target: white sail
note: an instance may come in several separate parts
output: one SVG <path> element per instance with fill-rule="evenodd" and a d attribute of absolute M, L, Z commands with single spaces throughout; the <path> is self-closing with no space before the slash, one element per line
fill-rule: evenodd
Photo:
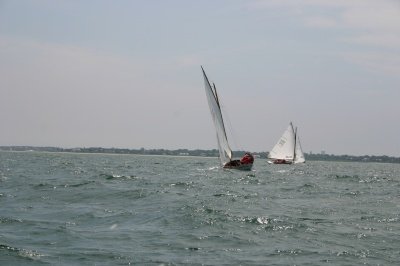
<path fill-rule="evenodd" d="M 292 123 L 290 123 L 290 124 L 283 134 L 282 136 L 273 148 L 269 153 L 268 158 L 271 159 L 283 159 L 287 161 L 293 161 L 294 157 L 295 147 L 295 134 Z"/>
<path fill-rule="evenodd" d="M 300 139 L 298 135 L 299 134 L 295 134 L 297 135 L 296 147 L 295 152 L 295 158 L 294 163 L 304 163 L 305 161 L 304 153 L 303 153 L 300 141 Z"/>
<path fill-rule="evenodd" d="M 215 126 L 220 157 L 221 164 L 223 165 L 228 162 L 232 159 L 232 151 L 228 143 L 227 137 L 225 129 L 222 115 L 219 102 L 218 97 L 216 90 L 215 85 L 212 87 L 202 67 L 203 72 L 205 87 L 206 94 L 212 118 Z"/>

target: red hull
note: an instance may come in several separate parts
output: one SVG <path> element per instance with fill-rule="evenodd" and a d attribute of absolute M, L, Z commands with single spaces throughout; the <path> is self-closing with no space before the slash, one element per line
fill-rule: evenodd
<path fill-rule="evenodd" d="M 223 168 L 226 169 L 233 169 L 246 171 L 250 171 L 252 169 L 253 163 L 245 164 L 239 162 L 241 161 L 237 160 L 236 160 L 229 162 L 224 165 Z"/>
<path fill-rule="evenodd" d="M 234 169 L 241 170 L 250 171 L 253 165 L 254 159 L 254 157 L 249 153 L 245 153 L 245 155 L 239 160 L 232 160 L 226 163 L 223 167 L 223 168 L 228 169 Z"/>

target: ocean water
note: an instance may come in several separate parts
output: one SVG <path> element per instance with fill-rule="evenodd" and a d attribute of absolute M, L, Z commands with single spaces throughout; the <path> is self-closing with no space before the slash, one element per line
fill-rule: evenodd
<path fill-rule="evenodd" d="M 309 162 L 303 165 L 268 165 L 265 160 L 257 159 L 252 172 L 219 169 L 217 158 L 122 155 L 23 152 L 0 152 L 0 265 L 370 265 L 400 265 L 400 164 Z"/>

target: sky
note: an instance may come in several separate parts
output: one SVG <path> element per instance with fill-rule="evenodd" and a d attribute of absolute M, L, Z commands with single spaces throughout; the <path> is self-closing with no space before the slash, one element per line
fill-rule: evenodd
<path fill-rule="evenodd" d="M 205 94 L 201 66 L 218 89 L 230 144 L 234 150 L 270 151 L 291 121 L 297 126 L 304 152 L 357 155 L 379 155 L 400 156 L 400 0 L 211 0 L 197 1 L 177 0 L 97 1 L 59 0 L 0 0 L 0 145 L 54 146 L 67 148 L 80 147 L 108 147 L 138 149 L 213 149 L 217 148 L 216 136 Z"/>

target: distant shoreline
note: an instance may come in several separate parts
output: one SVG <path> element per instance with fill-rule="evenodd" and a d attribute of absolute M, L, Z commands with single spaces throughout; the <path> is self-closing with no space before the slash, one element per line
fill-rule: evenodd
<path fill-rule="evenodd" d="M 175 150 L 159 149 L 133 149 L 111 148 L 92 147 L 86 148 L 71 148 L 49 147 L 25 146 L 0 146 L 0 151 L 26 151 L 49 152 L 81 153 L 115 154 L 127 154 L 150 155 L 182 156 L 203 157 L 218 157 L 219 153 L 217 149 L 208 150 L 194 149 L 196 150 L 180 149 Z M 395 157 L 383 155 L 382 156 L 368 155 L 361 156 L 343 155 L 323 154 L 305 153 L 306 160 L 313 161 L 331 161 L 354 162 L 367 162 L 390 163 L 400 163 L 400 157 Z M 266 159 L 269 152 L 253 152 L 256 158 Z M 245 151 L 234 151 L 233 153 L 234 157 L 241 157 Z"/>

